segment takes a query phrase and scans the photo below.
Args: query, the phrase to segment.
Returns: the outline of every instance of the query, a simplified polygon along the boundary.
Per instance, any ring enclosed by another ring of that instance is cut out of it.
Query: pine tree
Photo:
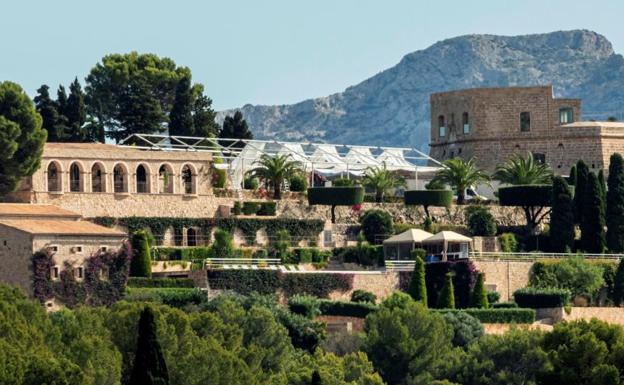
[[[616,306],[621,306],[624,302],[624,257],[619,262],[614,279],[613,300]]]
[[[580,223],[581,233],[581,246],[584,251],[590,253],[603,253],[606,246],[605,233],[604,229],[605,225],[603,202],[601,196],[601,190],[597,176],[593,173],[589,173],[589,177],[584,192],[585,196],[583,200],[584,204],[582,212],[582,222]]]
[[[212,108],[212,100],[203,94],[204,90],[203,85],[199,84],[195,84],[192,89],[193,93],[193,110],[194,132],[193,136],[200,137],[208,137],[212,138],[216,137],[220,128],[216,121],[216,113]]]
[[[412,297],[416,301],[420,301],[426,308],[428,304],[427,299],[426,276],[425,268],[425,264],[421,257],[413,250],[412,254],[415,260],[415,265],[408,290],[408,292]]]
[[[550,235],[551,246],[555,252],[565,252],[573,249],[575,236],[574,219],[574,207],[571,193],[568,185],[563,177],[555,177],[553,180],[553,187],[552,208],[550,216]]]
[[[69,142],[87,142],[92,141],[89,134],[85,129],[86,115],[85,96],[81,86],[77,78],[70,84],[70,93],[62,113],[66,117],[69,130]]]
[[[192,114],[192,103],[191,80],[189,76],[185,76],[180,79],[177,86],[172,109],[169,116],[169,135],[174,136],[194,136],[194,122]]]
[[[60,142],[65,142],[69,140],[70,136],[70,131],[69,122],[67,118],[66,114],[68,107],[68,99],[66,91],[63,85],[59,85],[57,92],[57,98],[56,103],[58,114],[58,118],[56,124],[56,130],[57,140]]]
[[[43,84],[37,91],[38,95],[34,99],[36,109],[42,117],[42,128],[48,132],[47,142],[59,142],[59,137],[57,133],[58,107],[55,101],[50,97],[48,85]]]
[[[113,127],[107,133],[108,136],[118,142],[130,135],[135,134],[152,134],[162,131],[161,121],[162,115],[161,105],[158,98],[150,92],[148,81],[141,78],[136,78],[131,80],[128,88],[123,91],[119,97],[119,119],[118,126]]]
[[[577,175],[577,170],[575,165],[574,164],[571,168],[570,173],[568,179],[568,184],[573,186],[576,185]]]
[[[154,318],[154,314],[150,307],[146,306],[141,314],[138,327],[138,335],[136,352],[129,383],[133,385],[169,385],[169,376],[167,366],[157,336],[157,328]]]
[[[588,182],[589,169],[585,163],[581,160],[578,160],[576,168],[576,179],[574,200],[575,212],[575,222],[579,224],[583,221],[582,214],[583,216],[583,209],[585,206],[584,200],[586,195],[585,193],[585,189]]]
[[[471,307],[476,308],[488,308],[489,306],[487,295],[487,291],[485,287],[484,280],[484,273],[478,273],[477,280],[474,287],[471,299]]]
[[[143,229],[134,233],[131,238],[132,253],[132,257],[130,265],[130,275],[137,277],[151,277],[151,252],[147,233]]]
[[[455,309],[455,300],[454,291],[453,278],[451,273],[447,273],[445,277],[445,283],[439,295],[438,304],[438,308],[451,309]]]
[[[624,160],[620,154],[615,153],[610,158],[609,172],[608,181],[606,218],[607,232],[606,236],[608,249],[612,252],[619,253],[624,252]]]
[[[248,125],[241,112],[237,110],[233,116],[226,116],[223,123],[223,127],[219,134],[219,138],[247,139],[253,139],[253,135],[249,129]],[[235,147],[244,147],[244,143],[236,143]],[[232,143],[224,143],[227,145]]]

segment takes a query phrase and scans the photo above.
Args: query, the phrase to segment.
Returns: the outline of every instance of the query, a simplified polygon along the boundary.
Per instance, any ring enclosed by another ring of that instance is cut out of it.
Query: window
[[[51,273],[52,279],[56,279],[55,280],[59,279],[59,267],[57,266],[53,266],[51,269]]]
[[[81,192],[82,190],[82,179],[81,170],[77,163],[73,163],[70,167],[70,191],[73,192]]]
[[[123,193],[127,192],[127,172],[121,164],[117,164],[114,168],[113,171],[114,193]]]
[[[533,158],[536,162],[541,164],[545,164],[546,162],[545,154],[541,153],[533,153]]]
[[[469,134],[470,132],[470,128],[469,117],[468,112],[464,112],[462,115],[463,133],[465,134]]]
[[[108,247],[106,246],[101,246],[99,249],[100,252],[106,252],[108,249]]]
[[[144,165],[139,165],[136,170],[136,183],[137,193],[148,193],[150,192],[149,185],[148,174]]]
[[[58,252],[59,248],[57,245],[51,245],[50,247],[49,245],[49,250],[53,252]]]
[[[530,112],[520,112],[520,129],[522,132],[526,132],[530,131],[531,127],[531,123]]]
[[[3,242],[3,246],[7,246],[7,242],[5,239]]]
[[[187,246],[197,246],[197,233],[195,229],[191,228],[190,227],[187,231]]]
[[[182,169],[182,179],[184,191],[185,194],[194,194],[195,192],[195,185],[194,187],[195,180],[192,169],[189,165],[185,165]]]
[[[48,187],[48,191],[53,192],[58,192],[62,191],[61,186],[62,188],[61,177],[61,171],[59,165],[55,162],[53,162],[48,165],[47,176]]]
[[[559,111],[559,120],[560,124],[567,124],[572,123],[574,122],[573,109],[569,107],[565,107],[567,108],[561,108]]]
[[[103,167],[101,164],[97,163],[92,166],[91,175],[92,188],[91,192],[105,192],[106,190],[104,180],[104,176]]]
[[[445,119],[443,115],[440,115],[438,118],[438,133],[439,137],[444,137],[445,135]]]
[[[83,251],[83,247],[81,246],[75,246],[71,249],[73,253],[82,253]]]
[[[172,168],[168,165],[162,164],[159,169],[159,193],[172,194],[173,192],[173,173]]]
[[[81,279],[84,278],[84,271],[82,266],[81,266],[77,268],[77,278]]]

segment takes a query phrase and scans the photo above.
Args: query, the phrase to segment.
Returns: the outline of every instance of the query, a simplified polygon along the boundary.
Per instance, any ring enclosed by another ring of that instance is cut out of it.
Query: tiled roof
[[[66,217],[81,218],[80,214],[51,205],[45,204],[5,203],[0,203],[0,219],[6,216],[43,217]]]
[[[124,237],[127,235],[123,232],[95,224],[87,221],[74,221],[52,220],[40,220],[24,219],[4,220],[0,220],[0,226],[7,226],[27,233],[39,235],[87,235]]]

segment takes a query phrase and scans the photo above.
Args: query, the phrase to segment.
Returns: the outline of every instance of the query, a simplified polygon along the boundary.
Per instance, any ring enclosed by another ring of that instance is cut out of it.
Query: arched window
[[[150,193],[149,179],[149,175],[144,165],[139,165],[136,170],[136,188],[137,193]]]
[[[106,190],[104,173],[102,164],[96,163],[92,167],[91,174],[92,192],[105,192]]]
[[[62,191],[62,183],[60,166],[56,162],[52,162],[48,165],[47,174],[47,179],[48,191],[54,192],[58,192]]]
[[[72,163],[69,170],[70,174],[70,192],[79,192],[83,191],[83,181],[82,174],[80,166],[76,163]]]
[[[190,227],[187,231],[187,246],[197,246],[197,233],[195,229],[191,228]]]
[[[194,174],[192,169],[189,165],[185,165],[182,169],[182,173],[181,173],[183,185],[183,190],[185,194],[194,194],[196,190],[195,187],[195,179]]]
[[[117,164],[114,168],[113,172],[114,192],[117,193],[123,193],[128,192],[127,185],[127,172],[122,164]]]
[[[173,194],[173,172],[170,166],[164,164],[159,167],[159,193]]]

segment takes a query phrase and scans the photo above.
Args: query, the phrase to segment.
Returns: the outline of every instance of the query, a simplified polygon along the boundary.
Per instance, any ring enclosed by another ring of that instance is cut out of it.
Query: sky
[[[227,0],[220,1],[94,0],[1,0],[0,11],[0,81],[9,80],[18,83],[33,97],[41,84],[47,84],[54,90],[61,84],[68,85],[76,76],[82,81],[94,65],[106,54],[135,51],[169,57],[179,65],[191,68],[194,82],[203,83],[217,110],[239,107],[245,104],[286,104],[338,92],[394,65],[405,55],[450,37],[478,33],[513,35],[550,32],[558,30],[589,29],[605,35],[612,43],[617,53],[624,53],[624,29],[621,25],[624,6],[623,0],[539,0],[486,0],[458,1],[388,0],[384,1],[352,0]]]

